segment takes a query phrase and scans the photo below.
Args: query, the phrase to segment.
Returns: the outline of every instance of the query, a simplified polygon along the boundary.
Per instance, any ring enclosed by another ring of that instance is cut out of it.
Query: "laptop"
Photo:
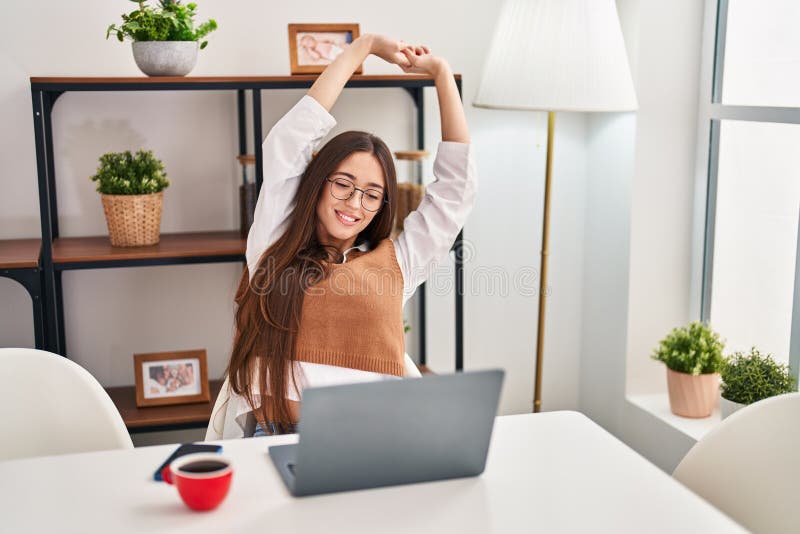
[[[481,475],[484,469],[504,374],[502,369],[441,375],[429,375],[420,378],[304,389],[298,444],[269,446],[269,454],[287,487],[295,497]]]

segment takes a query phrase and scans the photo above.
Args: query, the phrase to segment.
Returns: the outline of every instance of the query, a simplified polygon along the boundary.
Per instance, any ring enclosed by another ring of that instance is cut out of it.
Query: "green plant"
[[[695,375],[719,372],[723,363],[722,351],[724,346],[717,333],[701,322],[694,322],[685,327],[673,329],[659,344],[652,354],[652,358],[666,364],[668,368],[674,371]]]
[[[132,195],[157,193],[168,187],[170,183],[167,179],[162,162],[156,158],[151,151],[139,150],[135,155],[128,151],[117,153],[109,153],[102,155],[99,159],[100,163],[97,169],[97,174],[91,177],[92,181],[98,182],[97,191],[104,194],[117,195]]]
[[[160,9],[155,9],[145,4],[147,0],[131,0],[140,5],[138,9],[122,16],[123,22],[119,27],[112,23],[107,29],[106,39],[114,32],[119,41],[123,41],[126,36],[134,41],[198,41],[217,28],[217,24],[214,19],[210,19],[195,28],[194,21],[197,6],[195,3],[181,4],[179,0],[159,0]],[[199,49],[205,48],[209,42],[203,40]]]
[[[796,379],[791,375],[787,365],[775,362],[770,354],[762,355],[754,346],[748,355],[738,351],[726,359],[721,370],[721,394],[725,399],[746,405],[773,396],[792,392],[797,390]]]

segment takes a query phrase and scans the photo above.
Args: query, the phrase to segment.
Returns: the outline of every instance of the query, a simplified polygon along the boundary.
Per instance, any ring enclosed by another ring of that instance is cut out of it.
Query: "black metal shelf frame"
[[[74,80],[32,81],[31,86],[39,195],[42,248],[40,265],[42,284],[39,302],[44,320],[38,323],[37,347],[40,334],[45,349],[66,356],[62,283],[62,272],[65,270],[241,261],[242,255],[92,261],[88,262],[53,263],[52,241],[59,237],[57,197],[54,164],[52,113],[55,102],[64,92],[186,91],[232,90],[237,92],[238,130],[240,155],[247,154],[246,99],[245,91],[250,91],[252,102],[252,131],[254,142],[256,187],[260,191],[263,175],[261,142],[255,142],[263,139],[261,90],[296,89],[310,88],[315,79],[281,80],[207,80],[172,82],[159,82],[144,78],[145,81]],[[403,88],[411,96],[417,112],[417,149],[424,149],[424,88],[434,86],[434,80],[409,77],[409,79],[352,79],[347,83],[346,88]],[[454,243],[455,275],[455,367],[458,372],[463,369],[463,259],[461,253],[463,231]],[[419,356],[421,365],[427,363],[426,312],[425,285],[419,287]],[[459,93],[463,93],[461,78],[455,78]]]
[[[39,266],[28,267],[0,268],[0,276],[14,280],[24,287],[28,293],[32,301],[34,330],[35,348],[40,349],[45,349],[45,328],[44,324],[45,314],[43,307],[42,282],[42,270]]]

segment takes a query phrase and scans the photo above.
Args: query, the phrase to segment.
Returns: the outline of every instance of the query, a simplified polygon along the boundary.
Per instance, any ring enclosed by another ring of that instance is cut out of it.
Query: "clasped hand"
[[[371,42],[370,52],[390,63],[397,64],[405,73],[423,74],[436,76],[446,64],[443,59],[432,54],[427,46],[419,46],[409,45],[400,40],[396,40],[380,35],[368,35]]]

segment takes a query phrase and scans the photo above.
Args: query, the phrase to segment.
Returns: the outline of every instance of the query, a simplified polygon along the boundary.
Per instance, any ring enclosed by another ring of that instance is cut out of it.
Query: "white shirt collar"
[[[344,251],[342,255],[343,256],[342,263],[345,263],[347,260],[347,254],[354,250],[358,250],[362,252],[366,252],[370,250],[369,243],[368,241],[363,241],[362,243],[356,246],[350,248]]]

